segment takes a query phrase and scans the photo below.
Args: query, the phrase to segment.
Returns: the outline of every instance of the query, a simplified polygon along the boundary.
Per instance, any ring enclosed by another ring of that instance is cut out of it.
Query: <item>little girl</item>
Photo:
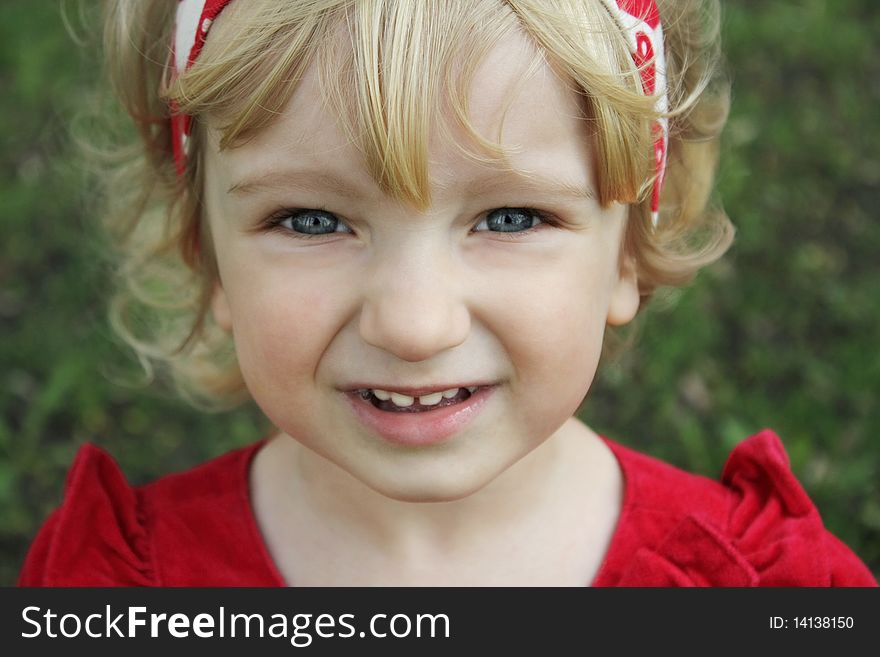
[[[185,0],[114,0],[106,14],[106,55],[122,101],[138,129],[140,149],[109,181],[107,218],[121,251],[123,284],[113,307],[115,324],[147,363],[165,364],[189,398],[222,405],[251,396],[276,428],[272,435],[191,470],[130,487],[109,455],[90,445],[82,447],[69,473],[63,505],[45,522],[19,576],[21,585],[271,586],[280,585],[866,586],[876,584],[865,565],[829,531],[792,473],[780,439],[766,430],[744,441],[732,453],[719,482],[688,474],[601,437],[575,417],[596,373],[606,333],[631,321],[659,286],[681,286],[725,251],[733,238],[729,220],[703,211],[711,184],[716,140],[728,111],[725,85],[718,78],[717,2],[704,0]]]

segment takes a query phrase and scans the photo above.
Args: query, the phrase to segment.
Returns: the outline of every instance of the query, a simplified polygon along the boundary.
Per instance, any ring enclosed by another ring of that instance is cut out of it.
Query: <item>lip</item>
[[[346,392],[345,395],[357,419],[370,431],[386,441],[406,446],[424,446],[437,444],[450,439],[468,425],[482,410],[497,388],[496,384],[480,387],[466,400],[454,405],[439,408],[434,410],[412,413],[399,413],[384,411],[377,408],[354,391]]]

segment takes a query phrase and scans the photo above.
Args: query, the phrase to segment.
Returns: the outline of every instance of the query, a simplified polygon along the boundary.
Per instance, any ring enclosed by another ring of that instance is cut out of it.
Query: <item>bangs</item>
[[[220,149],[233,148],[275,120],[294,92],[308,67],[315,64],[326,106],[336,113],[351,142],[360,152],[371,176],[386,194],[424,211],[430,204],[429,144],[435,134],[455,145],[466,157],[481,163],[507,167],[508,149],[478,133],[470,120],[468,102],[474,74],[489,52],[502,40],[518,31],[535,44],[534,55],[521,86],[546,62],[582,99],[585,135],[593,135],[600,202],[635,202],[650,187],[652,166],[650,123],[653,118],[653,100],[641,95],[638,78],[620,31],[600,3],[577,0],[536,1],[466,0],[422,0],[415,2],[318,0],[290,2],[251,0],[233,3],[220,15],[195,65],[168,88],[167,93],[194,121],[198,133],[207,118],[220,129]],[[584,33],[597,35],[584,41]]]

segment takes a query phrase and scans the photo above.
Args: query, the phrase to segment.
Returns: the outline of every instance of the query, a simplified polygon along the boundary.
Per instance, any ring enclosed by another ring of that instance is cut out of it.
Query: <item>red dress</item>
[[[610,546],[592,586],[877,586],[867,567],[841,542],[824,528],[817,510],[791,472],[781,441],[770,431],[763,431],[740,444],[731,452],[720,482],[686,472],[607,440],[619,462],[625,479],[624,505]],[[79,450],[67,479],[63,504],[48,518],[31,547],[18,581],[24,586],[285,586],[264,544],[251,508],[248,480],[250,462],[263,442],[227,453],[187,472],[166,476],[144,486],[130,487],[110,455],[88,443]]]

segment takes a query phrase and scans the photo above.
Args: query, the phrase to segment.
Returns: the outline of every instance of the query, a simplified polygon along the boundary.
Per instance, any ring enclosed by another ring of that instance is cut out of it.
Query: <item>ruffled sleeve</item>
[[[738,445],[730,455],[721,478],[722,494],[718,495],[717,484],[706,483],[706,494],[689,502],[691,508],[679,515],[670,513],[670,529],[635,550],[616,584],[623,586],[878,586],[871,573],[852,551],[825,528],[818,511],[790,470],[789,461],[780,439],[771,431],[765,430]],[[669,478],[670,496],[674,496],[675,483]]]
[[[734,544],[756,571],[763,586],[876,586],[876,582],[867,567],[840,541],[825,529],[818,511],[791,471],[788,457],[779,438],[769,429],[742,443],[730,456],[722,476],[722,483],[733,491],[734,501],[728,523],[728,532]]]
[[[150,560],[149,539],[144,523],[139,495],[127,482],[113,459],[102,450],[87,443],[78,452],[67,477],[62,505],[46,521],[31,547],[19,577],[19,586],[147,586],[155,584]]]

